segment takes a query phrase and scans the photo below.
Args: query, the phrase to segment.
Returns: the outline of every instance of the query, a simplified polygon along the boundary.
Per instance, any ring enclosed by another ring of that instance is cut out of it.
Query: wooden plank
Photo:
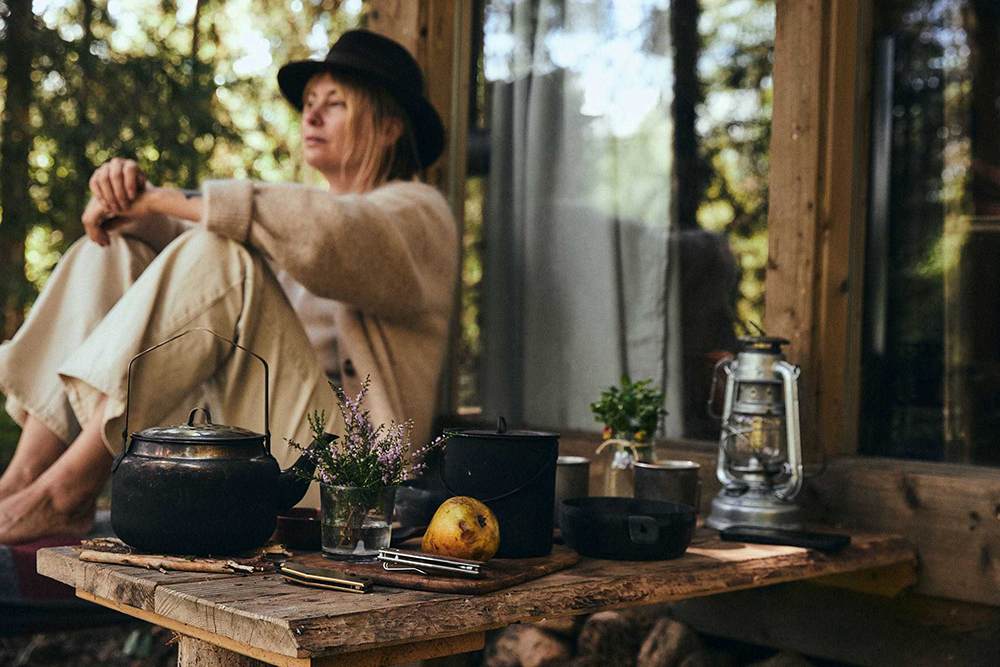
[[[77,596],[81,598],[145,621],[174,631],[184,636],[193,638],[250,658],[281,667],[310,667],[310,659],[284,655],[261,649],[197,627],[188,625],[148,610],[138,608],[98,596],[83,590],[77,589]]]
[[[335,656],[314,659],[312,664],[316,667],[383,667],[414,661],[425,660],[480,650],[485,646],[485,632],[476,632],[468,634],[392,646],[370,651],[361,651]]]
[[[154,590],[155,610],[138,610],[183,625],[185,634],[203,639],[193,631],[227,637],[236,644],[294,658],[319,657],[330,653],[373,649],[416,641],[460,636],[512,624],[686,598],[915,561],[912,548],[900,537],[856,534],[851,546],[832,556],[797,548],[741,545],[721,542],[715,531],[699,530],[688,554],[672,561],[634,562],[610,561],[583,558],[577,566],[505,590],[478,596],[454,595],[378,587],[369,595],[351,595],[318,589],[305,589],[277,581],[275,575],[251,575],[237,579],[173,584],[163,581]],[[94,578],[86,575],[85,568],[110,566],[79,562],[71,551],[50,549],[39,565],[44,575],[55,558],[66,561],[51,567],[79,589],[93,584]],[[101,588],[113,595],[117,590]]]
[[[922,667],[995,665],[1000,647],[1000,609],[906,594],[890,598],[818,587],[803,583],[791,583],[704,599],[684,601],[671,606],[671,615],[701,632],[853,665]]]
[[[921,565],[917,589],[919,593],[1000,606],[1000,479],[994,469],[946,464],[846,457],[832,461],[824,474],[808,482],[802,500],[820,521],[862,530],[891,530],[901,532],[915,546]]]
[[[425,603],[412,610],[398,610],[381,614],[373,631],[384,637],[403,636],[418,632],[456,632],[472,623],[485,629],[574,615],[720,593],[855,569],[846,563],[876,567],[881,559],[913,561],[904,542],[893,538],[873,540],[859,535],[849,553],[826,556],[800,549],[780,555],[743,561],[727,559],[722,554],[743,548],[707,536],[701,541],[700,548],[719,552],[713,556],[689,555],[675,561],[641,563],[602,561],[584,558],[577,567],[491,595]],[[295,627],[303,648],[317,647],[333,633],[342,632],[344,627],[363,630],[372,622],[370,617],[336,618],[328,616],[301,621]],[[786,547],[770,547],[781,552]]]
[[[791,343],[786,352],[789,360],[800,365],[803,371],[800,381],[802,438],[806,461],[815,461],[821,449],[816,413],[818,380],[815,364],[816,295],[819,278],[818,255],[820,178],[826,130],[822,114],[828,92],[824,84],[826,71],[825,52],[828,24],[826,11],[828,3],[823,0],[776,0],[775,51],[768,223],[769,255],[766,273],[766,305],[765,328],[769,334],[788,338]]]
[[[105,599],[79,590],[76,594],[81,598],[159,626],[173,630],[183,636],[179,657],[179,667],[186,665],[229,665],[233,667],[249,667],[260,662],[281,667],[379,667],[467,652],[481,649],[485,643],[485,632],[475,632],[454,636],[312,658],[302,658],[284,655],[251,646],[223,635],[185,624],[165,616]],[[241,661],[226,653],[242,656],[248,659]]]
[[[206,573],[162,573],[158,571],[125,566],[112,566],[88,563],[77,560],[77,553],[68,547],[38,551],[35,568],[46,576],[101,597],[118,601],[136,608],[153,611],[154,593],[157,586],[166,581],[178,583],[191,582],[208,582],[242,575]]]
[[[857,0],[777,0],[776,7],[774,94],[768,230],[769,240],[765,327],[769,333],[791,339],[786,356],[804,369],[800,381],[803,447],[807,463],[819,462],[823,454],[856,452],[859,337],[868,150],[869,66],[871,55],[871,8]]]
[[[817,379],[815,390],[818,432],[821,437],[822,450],[826,455],[857,454],[862,312],[864,284],[863,265],[867,219],[868,168],[869,164],[873,3],[856,0],[832,0],[830,12],[830,37],[824,161],[820,183],[821,199],[819,220],[821,233],[819,248],[821,255],[816,352],[811,359]]]
[[[304,653],[291,623],[301,618],[328,614],[336,618],[348,614],[377,614],[391,611],[399,605],[435,599],[435,594],[423,593],[424,597],[415,600],[412,596],[401,595],[402,591],[382,588],[369,595],[351,595],[334,591],[303,587],[289,583],[277,575],[265,575],[244,583],[239,581],[165,585],[156,590],[154,611],[159,615],[279,654],[303,657]],[[351,646],[376,643],[377,638],[363,627],[357,627]]]
[[[917,572],[915,563],[904,563],[858,572],[852,572],[825,576],[810,580],[806,583],[813,585],[841,588],[871,595],[877,595],[885,597],[893,597],[914,586],[917,581]]]

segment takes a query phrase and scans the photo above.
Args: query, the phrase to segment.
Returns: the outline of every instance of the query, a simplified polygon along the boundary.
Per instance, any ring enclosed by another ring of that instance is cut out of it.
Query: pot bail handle
[[[256,358],[262,363],[264,371],[264,420],[265,450],[267,454],[271,454],[269,423],[269,371],[267,363],[262,357],[243,346],[209,329],[202,327],[197,327],[180,333],[137,354],[129,361],[127,377],[126,418],[124,429],[122,434],[123,440],[121,451],[113,462],[112,473],[115,471],[127,452],[129,446],[128,433],[128,428],[130,412],[130,396],[132,365],[141,357],[192,332],[201,331],[208,333],[223,341],[231,344]],[[189,424],[193,425],[195,414],[199,409],[203,409],[210,424],[212,419],[207,408],[194,408],[189,418]]]

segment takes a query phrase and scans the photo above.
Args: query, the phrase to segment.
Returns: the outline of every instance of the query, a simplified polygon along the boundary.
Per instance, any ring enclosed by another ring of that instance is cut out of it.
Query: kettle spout
[[[279,474],[278,481],[277,501],[278,511],[288,510],[302,500],[308,489],[310,482],[309,478],[315,470],[315,462],[309,458],[308,453],[328,445],[339,437],[329,433],[325,433],[315,438],[304,453],[299,457],[293,465]]]

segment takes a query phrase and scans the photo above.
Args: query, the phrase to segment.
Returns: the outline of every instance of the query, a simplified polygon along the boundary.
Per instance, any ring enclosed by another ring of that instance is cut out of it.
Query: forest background
[[[275,73],[282,62],[324,55],[332,40],[346,29],[365,26],[370,5],[360,0],[1,0],[0,5],[0,340],[12,337],[63,252],[83,233],[79,218],[89,196],[87,181],[95,168],[113,156],[136,158],[153,183],[196,189],[204,178],[249,178],[258,180],[316,182],[298,157],[298,118],[276,89]],[[674,106],[675,219],[663,224],[693,224],[727,234],[741,273],[734,328],[751,319],[761,322],[767,242],[766,227],[774,0],[663,0],[655,3],[670,20],[675,62]],[[485,178],[468,178],[458,405],[475,406],[479,348],[479,283],[482,277],[481,238]],[[479,63],[471,125],[489,127],[488,86]],[[5,466],[18,432],[5,415],[0,416],[0,470]],[[488,2],[474,2],[478,12],[488,11]]]

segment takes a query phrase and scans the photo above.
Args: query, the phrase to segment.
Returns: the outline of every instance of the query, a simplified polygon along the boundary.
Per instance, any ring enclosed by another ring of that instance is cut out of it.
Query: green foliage
[[[763,320],[765,275],[768,249],[767,231],[769,164],[773,92],[774,0],[702,0],[703,16],[701,28],[705,44],[699,68],[706,90],[706,100],[699,117],[702,159],[710,166],[706,193],[698,212],[701,227],[726,233],[738,262],[740,276],[737,299],[737,328],[746,333],[745,322]]]
[[[602,391],[599,401],[589,405],[596,421],[605,425],[605,437],[616,437],[626,439],[644,440],[655,432],[662,417],[668,414],[665,406],[665,394],[651,385],[652,379],[633,382],[628,375],[623,375],[619,386],[612,385]]]
[[[367,4],[354,16],[338,10],[340,3],[308,0],[291,4],[266,0],[200,1],[183,16],[176,3],[151,0],[117,3],[106,0],[83,0],[71,3],[36,3],[32,34],[30,122],[31,148],[27,165],[30,201],[21,223],[27,234],[25,273],[37,292],[61,255],[83,233],[79,218],[89,197],[88,180],[97,166],[114,157],[134,157],[154,184],[196,189],[204,178],[247,178],[274,181],[306,178],[301,163],[294,158],[298,146],[297,115],[278,93],[275,77],[279,65],[293,58],[308,58],[324,50],[341,31],[365,22]],[[0,75],[0,100],[6,102],[6,78]],[[35,298],[31,293],[18,296],[25,308]]]

